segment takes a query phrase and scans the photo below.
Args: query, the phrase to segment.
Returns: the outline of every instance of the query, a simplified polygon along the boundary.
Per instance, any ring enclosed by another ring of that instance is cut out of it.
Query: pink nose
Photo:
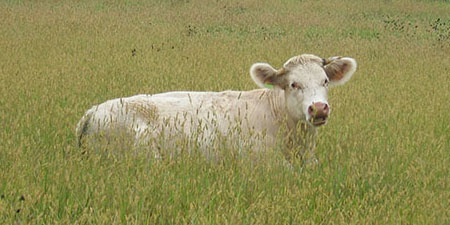
[[[328,117],[329,113],[329,108],[328,104],[321,102],[318,102],[314,103],[308,107],[308,112],[311,117],[315,119],[322,118],[320,119],[325,119]]]

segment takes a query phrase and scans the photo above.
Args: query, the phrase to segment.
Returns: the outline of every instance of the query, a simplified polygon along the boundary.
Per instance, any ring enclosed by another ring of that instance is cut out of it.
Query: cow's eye
[[[294,82],[292,84],[291,82],[291,87],[294,89],[302,89],[302,88],[298,83]]]
[[[323,85],[323,86],[328,87],[329,82],[328,79],[325,79]]]

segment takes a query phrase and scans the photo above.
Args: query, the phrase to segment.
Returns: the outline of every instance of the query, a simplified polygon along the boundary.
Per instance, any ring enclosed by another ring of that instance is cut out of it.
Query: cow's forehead
[[[303,55],[295,56],[286,61],[285,65],[284,63],[284,68],[288,69],[299,66],[304,65],[312,64],[323,65],[323,59],[315,55],[309,54],[301,54]]]
[[[290,73],[290,79],[303,82],[319,82],[326,78],[326,74],[322,66],[323,65],[322,58],[314,55],[301,55],[290,58],[284,65],[284,69],[285,67]]]

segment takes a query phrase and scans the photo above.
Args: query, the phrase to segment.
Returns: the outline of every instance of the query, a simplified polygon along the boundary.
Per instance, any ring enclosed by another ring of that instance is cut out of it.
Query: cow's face
[[[284,90],[285,94],[286,107],[289,115],[296,120],[301,120],[315,126],[319,126],[325,124],[330,113],[330,107],[327,100],[328,87],[339,85],[343,84],[348,81],[356,70],[357,65],[354,59],[346,57],[332,57],[328,59],[323,59],[314,55],[308,55],[306,54],[293,57],[286,62],[280,70],[276,70],[268,64],[264,63],[257,63],[252,66],[250,70],[251,76],[257,85],[264,88],[266,84],[271,84],[275,88]]]

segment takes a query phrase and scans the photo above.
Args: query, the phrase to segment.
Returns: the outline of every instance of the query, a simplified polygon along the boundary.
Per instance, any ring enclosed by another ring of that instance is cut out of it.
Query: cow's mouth
[[[311,124],[315,126],[319,126],[324,125],[327,121],[327,117],[319,117],[317,118],[311,118],[310,120]]]

